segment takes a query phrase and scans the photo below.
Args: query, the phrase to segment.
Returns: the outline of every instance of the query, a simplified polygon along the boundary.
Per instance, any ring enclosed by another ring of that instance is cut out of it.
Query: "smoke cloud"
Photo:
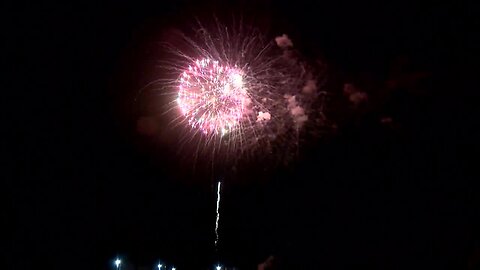
[[[290,111],[291,114],[295,123],[296,123],[297,127],[301,127],[308,119],[308,115],[305,115],[305,110],[300,106],[299,106],[295,96],[289,95],[288,94],[283,97],[287,100],[288,105],[287,106]]]
[[[277,44],[280,48],[285,49],[292,48],[293,46],[293,44],[291,40],[288,36],[289,35],[284,34],[281,36],[279,36],[275,38],[275,40]]]

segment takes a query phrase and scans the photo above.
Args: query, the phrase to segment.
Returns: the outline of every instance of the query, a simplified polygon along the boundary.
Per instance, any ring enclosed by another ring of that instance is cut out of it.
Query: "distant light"
[[[221,270],[221,266],[216,266],[216,270]]]
[[[121,263],[121,260],[117,258],[115,261],[115,264],[117,268],[118,268]]]
[[[171,270],[176,270],[175,266],[174,268],[173,266]]]
[[[158,264],[157,266],[159,270],[162,268],[162,264]]]

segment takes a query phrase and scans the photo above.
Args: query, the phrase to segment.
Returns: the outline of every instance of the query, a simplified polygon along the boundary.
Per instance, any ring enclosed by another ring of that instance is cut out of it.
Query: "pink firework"
[[[243,74],[241,70],[236,67],[222,65],[217,61],[207,58],[197,60],[193,63],[180,75],[179,80],[177,102],[181,112],[190,126],[201,131],[206,134],[219,134],[223,135],[231,131],[237,127],[246,113],[246,109],[250,101],[243,82]]]
[[[303,139],[302,134],[308,134],[307,129],[314,132],[325,122],[322,111],[323,95],[321,89],[324,79],[323,74],[303,58],[286,35],[271,39],[253,26],[241,22],[225,25],[216,20],[205,26],[198,22],[198,26],[184,32],[176,30],[165,34],[164,52],[159,60],[161,68],[157,79],[147,86],[164,98],[151,100],[153,111],[162,103],[166,104],[162,109],[166,119],[170,120],[170,128],[175,128],[179,151],[190,151],[196,159],[204,154],[228,162],[248,157],[277,157],[282,160],[292,157],[298,153],[299,140]],[[167,135],[166,129],[162,134]]]

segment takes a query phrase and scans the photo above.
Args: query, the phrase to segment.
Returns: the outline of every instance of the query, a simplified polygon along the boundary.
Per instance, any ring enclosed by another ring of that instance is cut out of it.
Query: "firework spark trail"
[[[216,218],[215,235],[216,233],[215,246],[217,247],[218,240],[219,240],[218,230],[220,215],[219,211],[220,201],[221,183],[222,182],[218,182],[217,189],[217,196],[216,213]]]

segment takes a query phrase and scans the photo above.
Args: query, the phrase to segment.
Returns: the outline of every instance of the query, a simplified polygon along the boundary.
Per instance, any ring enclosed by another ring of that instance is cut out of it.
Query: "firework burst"
[[[165,78],[154,81],[155,90],[172,98],[167,111],[173,111],[175,116],[172,124],[187,128],[184,139],[197,142],[197,152],[207,149],[211,152],[226,154],[236,159],[244,154],[261,152],[273,155],[276,148],[279,152],[287,154],[298,148],[299,133],[310,123],[317,125],[324,120],[319,118],[318,105],[319,97],[323,97],[323,92],[318,90],[322,87],[323,77],[299,57],[298,52],[294,50],[292,42],[286,35],[268,40],[257,29],[246,27],[241,24],[235,27],[227,27],[217,22],[215,27],[206,28],[200,22],[192,34],[181,34],[179,44],[168,43],[166,47],[170,57],[161,61],[162,74]]]

